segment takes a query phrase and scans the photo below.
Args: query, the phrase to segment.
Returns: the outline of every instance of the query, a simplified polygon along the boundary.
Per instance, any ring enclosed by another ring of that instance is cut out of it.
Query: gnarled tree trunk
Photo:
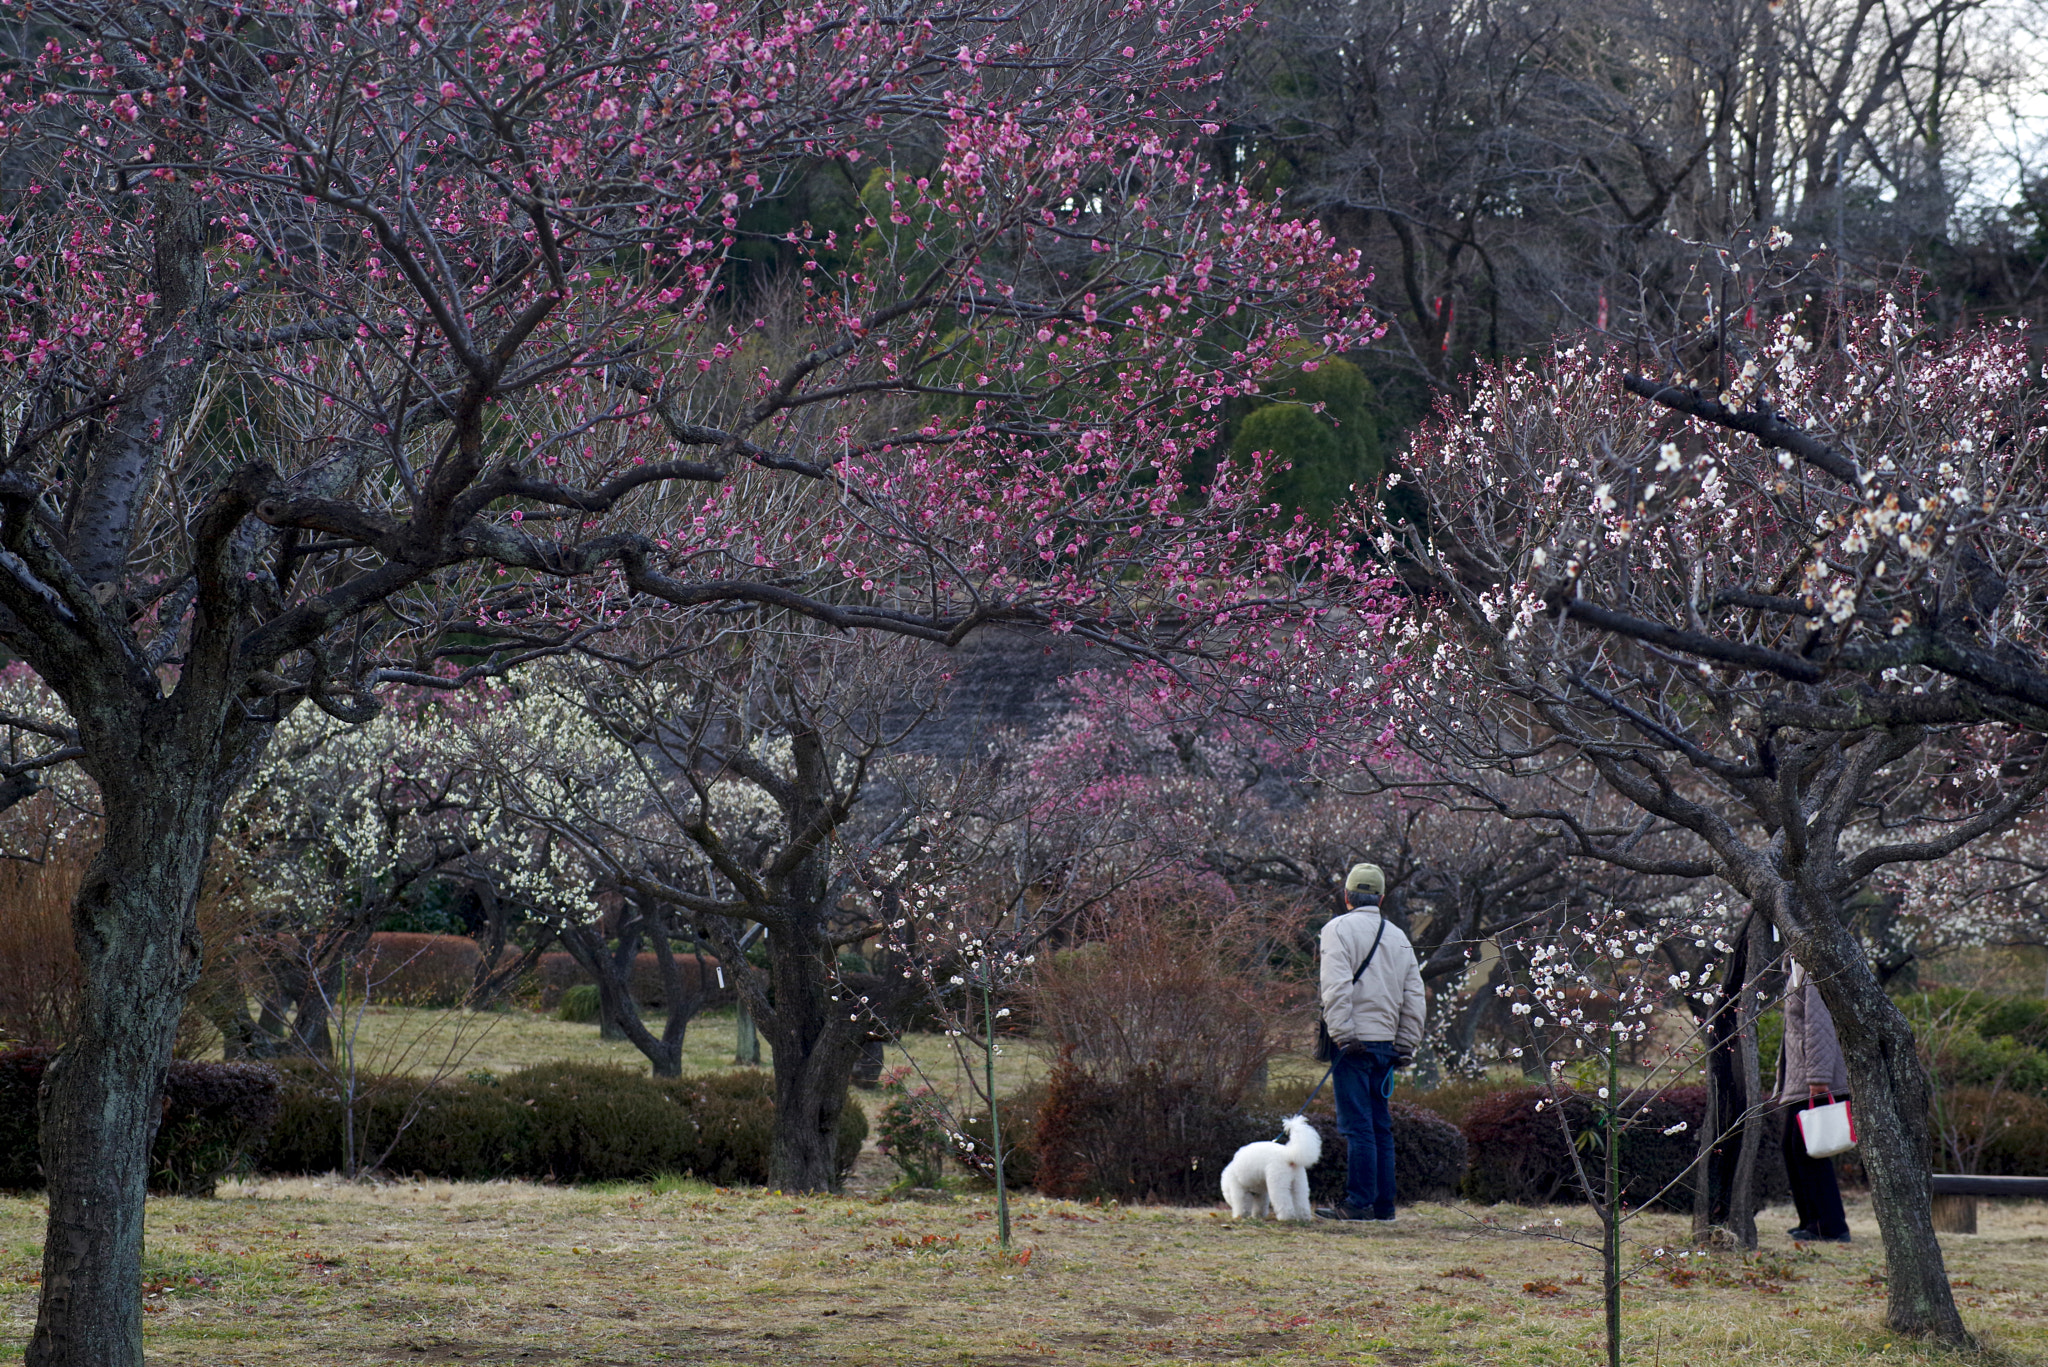
[[[1860,946],[1832,909],[1801,908],[1803,925],[1788,926],[1789,917],[1776,917],[1792,954],[1808,971],[1832,1016],[1848,1067],[1859,1152],[1871,1182],[1872,1202],[1887,1256],[1888,1327],[1903,1334],[1924,1335],[1957,1347],[1972,1344],[1955,1303],[1932,1219],[1929,1180],[1931,1156],[1930,1091],[1909,1024],[1880,984]]]
[[[74,931],[86,978],[77,1027],[48,1071],[42,1096],[41,1148],[50,1199],[38,1317],[26,1358],[29,1367],[139,1367],[143,1360],[140,1285],[146,1186],[165,1076],[185,999],[201,968],[195,903],[216,813],[208,766],[183,763],[174,751],[129,748],[136,766],[115,782],[102,781],[106,836],[74,904]]]
[[[851,1076],[870,1022],[852,1020],[853,1008],[833,1000],[836,951],[809,916],[810,933],[800,935],[797,928],[779,924],[769,933],[769,977],[773,984],[773,1002],[755,1001],[755,1016],[772,1047],[775,1107],[770,1163],[770,1184],[785,1191],[828,1191],[839,1187],[836,1132],[849,1095]]]

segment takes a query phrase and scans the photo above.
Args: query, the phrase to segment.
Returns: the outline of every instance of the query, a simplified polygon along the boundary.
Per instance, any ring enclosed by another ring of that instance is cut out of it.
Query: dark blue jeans
[[[1369,1211],[1380,1219],[1393,1215],[1395,1207],[1395,1155],[1387,1086],[1396,1052],[1393,1042],[1365,1044],[1363,1052],[1343,1052],[1335,1062],[1332,1077],[1339,1129],[1348,1142],[1346,1204],[1356,1211]]]

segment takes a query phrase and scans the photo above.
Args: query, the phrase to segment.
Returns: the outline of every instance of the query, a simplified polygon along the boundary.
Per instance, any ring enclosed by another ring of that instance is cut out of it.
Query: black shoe
[[[1340,1221],[1370,1221],[1375,1218],[1370,1212],[1357,1210],[1342,1203],[1315,1209],[1315,1215],[1321,1219]]]
[[[1815,1230],[1802,1226],[1788,1229],[1788,1236],[1795,1241],[1802,1242],[1809,1242],[1816,1241],[1819,1237]]]

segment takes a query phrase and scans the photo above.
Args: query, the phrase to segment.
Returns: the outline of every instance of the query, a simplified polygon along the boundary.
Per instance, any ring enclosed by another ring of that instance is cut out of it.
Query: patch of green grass
[[[703,1198],[719,1194],[720,1190],[714,1185],[692,1176],[672,1173],[662,1173],[655,1176],[648,1185],[652,1194],[658,1196],[679,1196]]]

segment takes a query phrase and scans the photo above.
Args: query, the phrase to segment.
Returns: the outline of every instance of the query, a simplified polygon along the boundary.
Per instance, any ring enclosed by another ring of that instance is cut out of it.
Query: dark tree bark
[[[470,1010],[486,1009],[504,996],[534,969],[555,938],[552,934],[544,932],[533,934],[531,943],[522,949],[509,964],[503,961],[508,946],[512,924],[512,911],[486,877],[478,877],[471,880],[472,890],[485,910],[486,930],[476,973],[464,1004]]]
[[[688,1026],[705,1001],[703,955],[696,956],[693,975],[687,982],[680,961],[674,951],[668,924],[670,910],[653,899],[629,894],[619,917],[618,947],[607,947],[600,927],[571,925],[560,930],[560,939],[597,984],[604,1037],[628,1040],[648,1059],[655,1077],[680,1077],[682,1052]],[[641,938],[651,943],[662,979],[666,1012],[660,1037],[645,1025],[633,987]]]
[[[1756,1248],[1756,1169],[1766,1115],[1759,1105],[1760,1075],[1755,1024],[1759,1013],[1756,964],[1760,919],[1753,911],[1738,930],[1708,1022],[1709,1052],[1707,1062],[1708,1108],[1702,1138],[1703,1170],[1695,1204],[1695,1237],[1705,1239],[1713,1226],[1725,1228],[1744,1249]]]
[[[610,1041],[628,1038],[621,1022],[628,1018],[638,1021],[637,1003],[631,997],[630,968],[621,971],[600,929],[583,926],[567,926],[559,933],[562,943],[593,981],[598,991],[600,1037]]]
[[[119,755],[119,762],[96,764],[107,836],[73,904],[75,942],[84,967],[84,989],[75,1028],[43,1082],[40,1134],[50,1211],[42,1265],[41,1308],[25,1360],[33,1367],[75,1367],[80,1364],[138,1364],[142,1361],[141,1264],[149,1157],[161,1111],[161,1092],[184,1002],[201,966],[195,903],[221,791],[220,727],[193,728],[167,703],[96,736],[95,756]]]
[[[1769,909],[1794,958],[1806,968],[1832,1015],[1848,1069],[1857,1121],[1858,1150],[1871,1184],[1872,1202],[1887,1256],[1888,1325],[1901,1333],[1937,1335],[1951,1341],[1973,1342],[1962,1328],[1932,1220],[1929,1178],[1933,1150],[1930,1090],[1909,1023],[1880,983],[1860,945],[1838,918],[1794,907],[1795,889],[1787,888]]]
[[[835,1001],[830,973],[819,973],[820,964],[832,964],[837,951],[818,933],[796,942],[796,927],[778,927],[769,933],[770,964],[768,974],[774,988],[773,1006],[758,998],[753,1005],[759,1028],[771,1044],[775,1090],[775,1119],[770,1158],[770,1184],[785,1191],[830,1191],[839,1187],[836,1135],[866,1030],[865,1022],[855,1024],[845,1006]]]
[[[1740,1119],[1740,1134],[1729,1170],[1726,1191],[1726,1224],[1739,1245],[1747,1250],[1758,1247],[1756,1214],[1759,1203],[1758,1164],[1765,1149],[1763,1140],[1771,1114],[1766,1105],[1759,1050],[1758,1021],[1761,1013],[1755,961],[1759,956],[1762,919],[1750,916],[1739,949],[1746,963],[1736,1000],[1733,1071],[1738,1089],[1732,1098],[1741,1108],[1730,1113]]]
[[[838,999],[838,947],[830,932],[835,895],[825,834],[845,819],[828,746],[815,729],[804,727],[792,737],[792,779],[784,793],[785,824],[793,835],[785,875],[769,884],[773,902],[766,916],[771,995],[761,992],[753,1002],[755,1017],[772,1048],[777,1110],[770,1159],[771,1183],[787,1191],[828,1191],[839,1187],[835,1134],[869,1022]]]

